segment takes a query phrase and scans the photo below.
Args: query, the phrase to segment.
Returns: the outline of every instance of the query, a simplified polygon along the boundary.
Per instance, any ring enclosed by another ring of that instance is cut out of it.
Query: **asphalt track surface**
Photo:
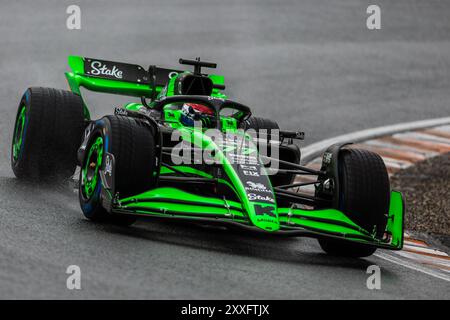
[[[332,258],[323,254],[314,239],[269,239],[182,224],[140,222],[129,229],[92,223],[82,217],[76,195],[63,188],[23,184],[13,177],[9,162],[9,151],[15,113],[20,96],[28,86],[67,87],[63,73],[67,69],[66,56],[71,54],[137,63],[145,65],[177,66],[178,57],[192,58],[197,56],[220,63],[218,73],[225,73],[229,96],[251,106],[257,115],[274,118],[287,129],[302,128],[307,134],[306,144],[356,130],[401,122],[448,116],[450,109],[450,1],[376,1],[382,9],[382,30],[370,31],[365,28],[367,1],[346,0],[272,1],[261,0],[245,1],[204,0],[200,1],[77,1],[82,10],[82,30],[72,31],[65,29],[66,8],[72,1],[1,1],[0,9],[0,298],[76,298],[241,299],[366,298],[373,299],[450,298],[450,283],[375,257],[356,260]],[[93,106],[95,116],[100,116],[127,99],[90,93],[88,100]],[[81,290],[66,290],[66,270],[68,265],[79,265],[82,273]],[[382,290],[368,290],[366,268],[372,264],[380,265],[382,273]]]

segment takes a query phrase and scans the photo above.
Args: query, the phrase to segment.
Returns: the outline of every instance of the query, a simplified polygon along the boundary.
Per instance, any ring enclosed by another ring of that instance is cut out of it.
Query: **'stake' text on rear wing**
[[[80,94],[79,87],[84,87],[90,90],[94,91],[140,97],[143,96],[150,97],[155,89],[158,92],[166,85],[170,78],[175,76],[184,71],[156,67],[152,68],[155,80],[153,86],[150,86],[151,81],[149,71],[138,65],[76,56],[69,56],[68,61],[73,72],[67,72],[66,75],[69,85],[73,92]]]

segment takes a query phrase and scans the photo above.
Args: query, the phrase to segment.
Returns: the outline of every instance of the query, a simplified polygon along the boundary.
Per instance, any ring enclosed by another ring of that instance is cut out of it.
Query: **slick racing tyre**
[[[155,139],[149,127],[143,121],[124,116],[106,116],[95,122],[94,126],[87,138],[86,148],[81,164],[79,183],[79,199],[82,211],[87,218],[96,221],[106,221],[121,225],[130,225],[136,221],[135,216],[120,214],[110,214],[102,207],[100,197],[102,186],[99,173],[105,158],[105,152],[111,153],[115,160],[114,178],[115,190],[121,198],[135,195],[154,188],[156,183],[155,166]]]
[[[350,219],[370,233],[374,235],[378,238],[382,238],[386,227],[390,198],[390,185],[387,171],[383,161],[380,156],[372,152],[366,150],[352,149],[342,149],[339,155],[339,181],[340,185],[339,204],[339,210],[345,213]],[[364,257],[372,255],[377,248],[366,245],[341,240],[327,239],[323,238],[318,240],[324,251],[332,255],[355,257]]]
[[[11,150],[11,166],[16,177],[25,180],[59,180],[70,177],[74,172],[77,162],[77,151],[80,145],[84,128],[83,104],[80,96],[68,91],[49,88],[33,87],[26,90],[20,101],[14,128]]]
[[[279,130],[279,125],[274,120],[251,116],[249,119],[245,120],[245,123],[241,124],[241,128],[248,129],[254,129],[256,132],[256,136],[261,140],[266,140],[268,142],[275,137],[271,134],[271,130]],[[293,163],[300,163],[300,151],[297,145],[293,144],[289,145],[279,145],[278,158],[281,160]],[[270,179],[273,186],[287,185],[293,182],[295,175],[290,173],[277,173],[270,176]],[[283,164],[279,165],[279,169],[293,169],[290,167]],[[268,150],[268,156],[275,156],[272,150]],[[282,202],[285,206],[286,203]]]
[[[248,129],[254,129],[258,138],[270,140],[271,138],[270,130],[279,130],[279,126],[278,123],[270,119],[252,116],[246,120],[241,124],[241,128]]]

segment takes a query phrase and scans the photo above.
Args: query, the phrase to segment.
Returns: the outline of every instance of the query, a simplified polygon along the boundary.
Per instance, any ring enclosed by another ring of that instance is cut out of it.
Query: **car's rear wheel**
[[[250,129],[254,129],[256,132],[256,136],[261,141],[268,143],[275,138],[275,136],[272,130],[279,130],[279,127],[278,123],[270,119],[256,117],[252,116],[241,125],[241,128]],[[300,163],[300,151],[297,145],[293,144],[291,145],[280,145],[278,149],[278,158],[281,160],[293,163]],[[278,173],[270,175],[270,179],[273,186],[287,185],[293,182],[295,175],[290,173]],[[267,156],[276,157],[276,154],[271,149],[267,148]],[[278,169],[291,169],[293,168],[283,164],[277,164]],[[287,205],[287,202],[283,201],[283,205]],[[279,137],[279,132],[277,134]]]
[[[45,180],[58,181],[71,176],[74,172],[77,161],[77,151],[82,139],[84,124],[83,104],[80,96],[68,91],[49,88],[32,87],[26,90],[20,101],[15,123],[11,149],[11,166],[16,177],[26,180]]]
[[[390,197],[390,187],[388,174],[383,161],[379,155],[366,150],[352,149],[342,149],[339,155],[339,182],[340,186],[339,203],[338,209],[346,214],[350,219],[373,235],[378,238],[382,237],[386,228]],[[377,249],[371,246],[342,240],[323,238],[318,240],[323,250],[332,255],[355,257],[364,257],[372,255]]]
[[[247,129],[254,129],[258,138],[270,140],[272,136],[271,134],[271,130],[279,130],[279,126],[278,123],[270,119],[259,117],[252,116],[246,120],[241,124],[241,127]]]
[[[115,161],[115,190],[121,198],[138,194],[153,188],[156,184],[155,165],[155,139],[149,127],[140,120],[123,116],[106,116],[96,122],[89,136],[81,166],[79,184],[79,198],[82,211],[87,218],[96,221],[106,221],[122,225],[129,225],[137,221],[135,216],[120,214],[111,214],[106,211],[101,204],[100,197],[102,186],[99,175],[107,152],[113,154]]]

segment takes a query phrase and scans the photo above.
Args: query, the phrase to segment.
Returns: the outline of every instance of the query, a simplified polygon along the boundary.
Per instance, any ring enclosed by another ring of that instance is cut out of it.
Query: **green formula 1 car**
[[[402,249],[404,205],[401,193],[390,190],[389,179],[384,163],[377,154],[345,145],[332,145],[324,153],[320,167],[311,168],[300,165],[300,151],[294,140],[303,138],[303,132],[281,131],[275,121],[252,116],[251,110],[245,105],[229,100],[224,92],[224,76],[203,73],[201,68],[215,68],[217,64],[201,61],[180,59],[180,63],[194,67],[193,72],[168,69],[152,66],[147,69],[137,65],[73,56],[69,56],[69,62],[72,72],[66,74],[71,91],[37,87],[28,88],[21,99],[16,118],[11,151],[12,170],[19,179],[55,182],[70,177],[79,171],[78,190],[81,208],[86,218],[129,226],[139,217],[186,220],[208,224],[220,224],[273,235],[317,237],[322,248],[329,254],[354,257],[370,256],[377,248],[397,250]],[[92,121],[87,105],[81,96],[80,87],[95,91],[138,97],[140,101],[115,108],[114,114]]]

